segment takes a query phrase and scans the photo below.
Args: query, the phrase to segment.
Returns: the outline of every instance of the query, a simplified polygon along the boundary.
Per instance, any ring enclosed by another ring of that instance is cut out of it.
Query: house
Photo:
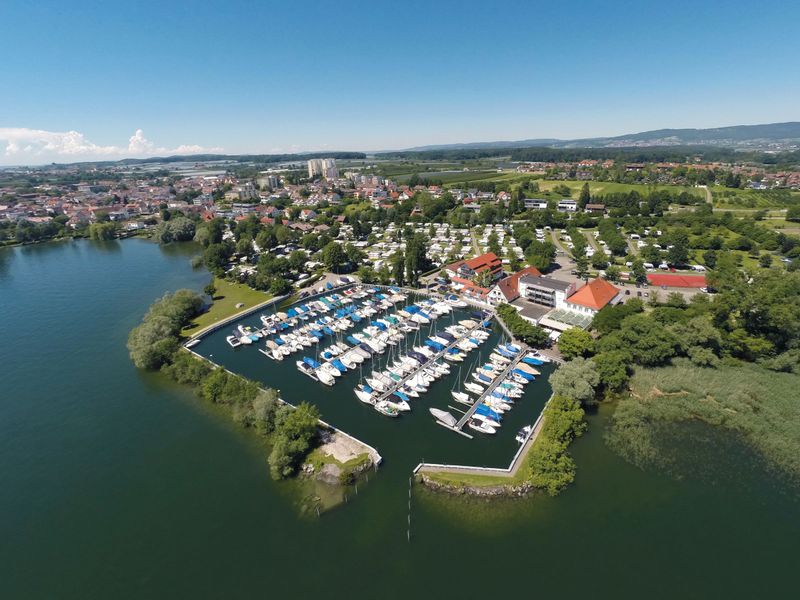
[[[452,277],[451,282],[454,288],[458,290],[459,294],[473,300],[484,302],[490,290],[486,288],[477,285],[470,280],[459,277]]]
[[[531,209],[542,210],[547,209],[548,205],[548,201],[545,199],[525,198],[523,202],[524,202],[524,207],[526,210]]]
[[[537,277],[541,276],[541,272],[534,267],[529,266],[500,280],[492,287],[487,295],[487,298],[490,304],[497,305],[503,303],[510,303],[520,297],[519,286],[519,282],[520,278],[526,275]]]
[[[447,265],[445,269],[447,273],[451,278],[458,277],[465,279],[472,279],[472,278],[488,269],[492,275],[492,279],[495,280],[502,276],[502,264],[501,259],[491,252],[490,252],[468,260],[463,260]]]
[[[564,308],[576,312],[590,315],[592,316],[614,300],[620,292],[620,290],[604,279],[597,278],[590,282],[578,290],[573,294],[567,298]]]
[[[568,199],[565,199],[558,202],[557,206],[557,210],[563,212],[577,212],[577,201]]]
[[[317,217],[317,213],[313,210],[309,209],[302,209],[299,215],[299,219],[307,222],[313,220]]]
[[[584,211],[588,213],[603,214],[605,213],[605,205],[596,203],[587,203],[584,208]]]
[[[575,291],[575,284],[538,275],[523,275],[518,282],[519,295],[533,303],[554,308],[563,308],[567,297]]]

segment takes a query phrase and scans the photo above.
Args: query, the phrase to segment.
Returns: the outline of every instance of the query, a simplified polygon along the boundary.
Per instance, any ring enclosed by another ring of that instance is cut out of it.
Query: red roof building
[[[498,281],[496,285],[492,287],[488,295],[488,299],[491,304],[509,303],[516,299],[520,296],[519,287],[519,279],[525,275],[529,275],[537,277],[541,276],[541,272],[534,267],[529,266]]]
[[[578,312],[591,313],[596,313],[613,300],[619,294],[619,289],[614,286],[606,280],[598,278],[585,285],[569,297],[566,300],[567,307]]]
[[[499,278],[502,274],[502,262],[494,253],[490,252],[468,260],[458,261],[446,266],[445,270],[451,278],[458,277],[465,279],[471,279],[486,270],[490,270],[494,279]]]

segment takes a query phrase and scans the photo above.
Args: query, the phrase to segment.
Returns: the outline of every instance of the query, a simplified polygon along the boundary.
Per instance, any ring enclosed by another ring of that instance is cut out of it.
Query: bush
[[[169,362],[179,346],[178,336],[181,330],[202,308],[202,298],[190,290],[179,290],[173,294],[167,294],[152,304],[141,324],[130,332],[127,344],[130,356],[136,366],[140,368],[154,370]]]
[[[593,362],[582,358],[577,358],[559,367],[550,377],[549,381],[554,395],[568,398],[585,403],[593,400],[595,396],[595,388],[600,384],[600,378]]]
[[[277,410],[275,421],[275,443],[268,459],[273,478],[280,479],[290,476],[295,472],[302,459],[309,451],[311,443],[317,434],[319,411],[315,406],[307,403],[302,403],[295,409],[285,406]]]
[[[575,438],[583,434],[587,427],[584,417],[584,412],[577,401],[555,394],[544,411],[544,420],[542,428],[528,458],[528,464],[532,484],[554,496],[572,482],[575,475],[575,465],[567,450],[569,443]]]
[[[502,319],[514,337],[532,346],[544,346],[549,340],[547,333],[541,328],[532,324],[521,317],[513,306],[506,304],[502,304],[497,307],[497,313]]]

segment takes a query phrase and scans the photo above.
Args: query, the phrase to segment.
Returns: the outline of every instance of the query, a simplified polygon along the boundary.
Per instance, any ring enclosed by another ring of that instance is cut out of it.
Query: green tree
[[[561,334],[558,340],[558,347],[563,356],[569,360],[576,357],[585,357],[591,355],[594,349],[594,341],[591,335],[586,331],[576,327],[572,327]]]
[[[111,222],[99,222],[97,223],[90,224],[88,230],[90,239],[95,240],[110,240],[117,236],[117,227],[115,223]]]
[[[593,362],[582,357],[578,357],[564,364],[551,375],[549,381],[554,395],[561,396],[585,403],[591,402],[595,396],[595,388],[600,384],[600,379]]]
[[[556,248],[551,242],[547,241],[542,242],[536,241],[532,241],[529,246],[524,250],[527,262],[541,271],[545,271],[549,269],[555,258],[556,252]]]
[[[215,286],[213,280],[211,283],[207,284],[204,288],[204,293],[213,299],[215,294],[217,290]]]
[[[391,274],[394,281],[398,286],[404,286],[405,282],[405,258],[401,250],[397,250],[391,257],[390,261],[392,266],[391,270]]]
[[[586,204],[590,203],[591,199],[590,193],[589,186],[588,182],[582,186],[578,200],[578,204],[581,209],[585,208]]]
[[[628,366],[631,361],[631,357],[629,353],[623,350],[613,350],[597,354],[591,358],[601,382],[608,389],[614,391],[621,391],[629,379],[629,373]]]
[[[336,242],[330,241],[322,250],[321,258],[327,269],[338,274],[346,260],[346,255],[341,245]]]
[[[284,478],[294,473],[300,461],[307,453],[310,448],[312,440],[316,437],[319,417],[319,411],[315,406],[304,402],[295,409],[285,406],[281,407],[276,411],[275,420],[275,440],[272,451],[268,459],[272,476],[277,479]]]

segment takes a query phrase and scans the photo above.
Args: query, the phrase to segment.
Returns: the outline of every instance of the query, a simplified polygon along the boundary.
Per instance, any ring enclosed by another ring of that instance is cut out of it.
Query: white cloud
[[[90,141],[81,133],[76,131],[60,132],[22,128],[0,128],[0,149],[4,146],[3,150],[7,161],[11,160],[18,164],[32,159],[41,162],[53,160],[92,160],[115,159],[130,157],[140,158],[159,155],[192,154],[212,152],[221,152],[222,148],[208,148],[197,145],[189,145],[185,144],[172,148],[158,146],[146,138],[143,131],[139,129],[130,137],[127,146],[101,146]]]

